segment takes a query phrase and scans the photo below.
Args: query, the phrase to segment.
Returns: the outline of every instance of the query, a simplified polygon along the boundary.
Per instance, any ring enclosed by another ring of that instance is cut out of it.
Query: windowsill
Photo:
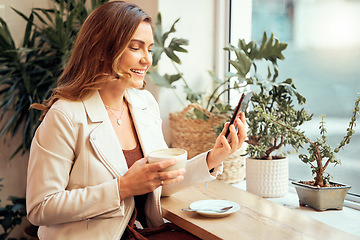
[[[298,197],[295,189],[293,185],[289,181],[289,190],[288,194],[284,197],[278,198],[266,198],[273,202],[308,216],[319,221],[331,226],[333,226],[343,231],[356,236],[360,237],[359,219],[360,217],[360,204],[355,202],[345,200],[344,206],[343,210],[337,210],[317,211],[309,207],[303,207],[299,206]],[[234,186],[243,190],[246,190],[246,182],[245,180],[238,183],[232,184]]]

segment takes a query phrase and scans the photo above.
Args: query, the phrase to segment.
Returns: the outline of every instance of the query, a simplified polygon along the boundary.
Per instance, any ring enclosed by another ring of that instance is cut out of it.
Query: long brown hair
[[[92,90],[99,90],[106,82],[117,80],[124,75],[121,71],[118,62],[123,52],[129,43],[134,33],[141,22],[144,21],[151,23],[151,17],[141,10],[138,6],[120,1],[112,1],[104,4],[95,9],[87,18],[80,30],[73,48],[71,56],[63,72],[58,81],[57,86],[53,91],[51,97],[43,102],[43,104],[36,103],[31,105],[31,108],[42,110],[43,112],[40,120],[42,120],[50,108],[58,99],[63,98],[75,101],[81,100],[85,98],[90,94]]]

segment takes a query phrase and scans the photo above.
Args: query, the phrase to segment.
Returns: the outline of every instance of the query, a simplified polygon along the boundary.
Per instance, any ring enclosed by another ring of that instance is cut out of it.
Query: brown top
[[[137,144],[135,148],[130,150],[123,150],[123,152],[129,168],[138,160],[143,158],[144,156],[136,133],[135,136]],[[137,211],[137,215],[136,219],[141,223],[144,228],[147,227],[146,220],[146,218],[144,208],[147,196],[147,194],[143,194],[143,195],[134,196],[135,203],[135,207]]]
[[[136,137],[137,144],[135,148],[130,150],[123,150],[124,155],[127,162],[127,164],[129,168],[138,160],[144,157],[142,152],[141,145],[139,143],[137,136]]]

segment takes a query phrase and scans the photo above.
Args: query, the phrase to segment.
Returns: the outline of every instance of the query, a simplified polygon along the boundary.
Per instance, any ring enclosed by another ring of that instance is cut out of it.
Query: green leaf
[[[187,53],[188,51],[181,46],[184,45],[188,45],[189,41],[187,39],[183,39],[173,38],[170,43],[168,47],[170,49],[173,51],[182,52]]]
[[[179,17],[172,25],[169,31],[165,32],[162,37],[162,40],[161,45],[164,46],[165,46],[165,42],[169,35],[172,33],[176,32],[175,26],[176,24],[180,19]]]
[[[159,12],[157,15],[157,20],[155,24],[154,32],[154,36],[155,46],[159,46],[160,47],[164,45],[163,42],[162,25],[162,20],[161,15]]]
[[[168,83],[171,85],[182,77],[182,74],[175,74],[171,75],[165,74],[165,77]]]
[[[196,108],[194,108],[194,113],[197,119],[200,119],[206,121],[209,119],[209,116],[208,116],[202,111]]]
[[[7,230],[8,229],[11,227],[12,223],[12,218],[9,212],[8,214],[6,214],[2,220],[1,224],[3,228]]]
[[[24,47],[28,46],[31,33],[31,29],[33,25],[33,20],[34,18],[33,11],[30,15],[29,20],[28,18],[27,24],[25,30],[24,38],[23,43],[23,47]]]
[[[16,212],[17,211],[24,210],[25,212],[25,206],[22,204],[14,204],[11,209],[11,211]]]
[[[149,74],[151,79],[154,83],[155,84],[162,87],[173,88],[175,87],[170,84],[173,84],[171,83],[175,81],[176,77],[174,76],[180,76],[178,75],[173,76],[175,77],[168,76],[170,75],[165,76],[161,76],[158,72],[153,71],[149,71],[148,74]]]
[[[160,61],[162,53],[163,53],[164,49],[159,47],[155,44],[152,49],[152,55],[153,61],[152,66],[155,67],[157,66],[159,61]]]
[[[37,11],[39,11],[46,16],[47,20],[52,24],[54,23],[53,18],[54,17],[50,15],[53,14],[54,14],[54,10],[38,8],[37,8],[32,9],[36,12]],[[42,22],[48,26],[50,26],[50,24],[46,22],[45,21],[42,17],[39,17],[39,18]],[[36,14],[36,16],[41,16],[38,14]]]
[[[4,50],[15,49],[15,44],[9,30],[7,25],[5,21],[1,18],[0,19],[1,26],[0,31],[0,38],[1,36],[0,42],[1,50]]]
[[[165,45],[167,39],[168,39],[169,35],[175,32],[176,32],[175,25],[181,19],[177,19],[172,25],[169,31],[168,31],[163,34],[162,31],[162,24],[161,15],[159,12],[157,16],[157,21],[155,25],[154,34],[154,38],[155,44],[152,50],[153,50],[153,66],[157,66],[163,52],[165,52],[165,53],[169,59],[178,64],[182,64],[180,58],[174,53],[177,52],[182,52],[186,53],[187,51],[183,46],[189,45],[188,44],[188,40],[180,38],[172,38],[168,46]]]
[[[200,92],[195,92],[191,90],[188,86],[184,86],[184,91],[186,94],[186,100],[190,101],[192,103],[199,103],[197,102],[201,101],[202,97],[202,93]]]
[[[69,0],[56,0],[53,9],[38,8],[34,8],[28,17],[24,14],[17,10],[13,9],[20,17],[26,21],[26,25],[24,36],[23,46],[20,48],[15,47],[13,40],[5,22],[0,18],[0,103],[1,107],[0,128],[0,137],[7,133],[13,136],[19,131],[21,131],[22,141],[11,156],[12,157],[19,153],[24,153],[30,148],[31,140],[36,128],[39,124],[40,111],[29,110],[29,105],[36,102],[40,103],[50,96],[52,88],[56,85],[58,77],[59,77],[71,51],[74,39],[81,25],[84,21],[88,14],[85,4],[86,0],[77,1]],[[104,0],[92,0],[92,6],[97,6],[108,1]],[[8,118],[4,121],[5,113],[10,113]],[[36,25],[35,22],[41,22],[41,27]]]
[[[216,74],[212,71],[208,71],[208,73],[209,73],[211,77],[214,81],[216,84],[220,84],[224,81],[222,80],[216,76]]]
[[[179,58],[172,50],[173,49],[165,48],[164,50],[166,54],[169,58],[170,59],[175,62],[179,64],[181,64],[181,62]]]

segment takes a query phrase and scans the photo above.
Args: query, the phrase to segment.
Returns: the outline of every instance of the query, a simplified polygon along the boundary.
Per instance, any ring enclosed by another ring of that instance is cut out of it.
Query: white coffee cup
[[[183,149],[177,148],[169,148],[167,149],[163,149],[154,151],[149,153],[148,156],[148,162],[150,163],[154,163],[174,158],[177,159],[177,163],[173,165],[162,170],[160,171],[164,171],[177,170],[185,167],[187,160],[187,151]]]

